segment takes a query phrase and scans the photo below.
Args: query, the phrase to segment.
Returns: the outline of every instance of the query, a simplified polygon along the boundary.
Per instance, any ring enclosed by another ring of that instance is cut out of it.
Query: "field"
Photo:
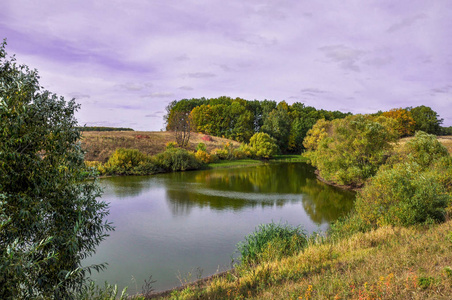
[[[154,155],[164,151],[167,143],[171,142],[175,142],[175,138],[174,133],[170,132],[124,131],[111,131],[109,132],[83,132],[81,141],[83,149],[86,151],[85,158],[86,161],[95,161],[106,162],[111,154],[118,148],[138,149],[139,151],[149,155]],[[202,139],[206,135],[195,133],[191,133],[188,149],[195,150],[198,143],[205,143],[208,152],[216,148],[220,148],[230,141],[236,148],[241,144],[224,138],[212,137],[212,141],[206,141]]]

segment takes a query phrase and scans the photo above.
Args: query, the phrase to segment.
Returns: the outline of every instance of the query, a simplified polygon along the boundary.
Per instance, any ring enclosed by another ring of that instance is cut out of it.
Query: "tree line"
[[[260,132],[267,133],[276,140],[281,152],[300,152],[303,148],[302,142],[308,130],[320,119],[332,120],[345,117],[352,114],[338,111],[329,111],[308,106],[298,102],[290,105],[284,101],[278,102],[271,100],[247,100],[240,98],[232,98],[223,96],[218,98],[199,98],[176,100],[170,103],[166,108],[167,112],[165,116],[166,130],[171,131],[181,127],[181,115],[184,123],[189,115],[191,124],[190,130],[210,135],[223,137],[247,143],[254,134]]]

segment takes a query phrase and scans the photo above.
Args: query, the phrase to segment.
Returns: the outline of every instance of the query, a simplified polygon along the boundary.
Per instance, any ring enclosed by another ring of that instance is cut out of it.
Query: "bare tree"
[[[171,124],[172,124],[171,128],[174,133],[175,133],[176,141],[179,147],[186,147],[188,144],[190,137],[191,125],[190,112],[188,111],[185,112],[181,111],[176,111],[172,116]]]

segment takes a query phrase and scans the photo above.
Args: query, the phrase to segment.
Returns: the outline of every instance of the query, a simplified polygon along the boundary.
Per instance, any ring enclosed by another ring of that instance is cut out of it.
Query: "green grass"
[[[207,168],[211,169],[222,168],[244,167],[247,166],[258,165],[263,163],[262,161],[253,159],[244,159],[240,160],[231,160],[233,161],[226,160],[208,164]]]
[[[275,161],[282,162],[280,161],[297,162],[306,162],[308,161],[307,158],[303,157],[302,155],[290,154],[288,155],[277,155],[273,157],[270,161]]]
[[[243,167],[257,165],[262,164],[268,162],[307,162],[307,159],[300,155],[278,155],[267,161],[264,161],[256,159],[251,159],[229,160],[224,160],[217,162],[208,164],[207,167],[209,169],[224,168]]]

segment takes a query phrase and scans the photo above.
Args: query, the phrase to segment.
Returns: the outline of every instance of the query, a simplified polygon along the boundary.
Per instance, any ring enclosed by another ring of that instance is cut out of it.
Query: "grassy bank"
[[[202,286],[188,286],[180,291],[175,291],[164,299],[340,299],[450,299],[452,291],[452,221],[443,224],[427,227],[413,227],[409,228],[393,227],[384,227],[365,233],[358,233],[348,238],[335,241],[311,240],[309,246],[298,254],[278,260],[263,263],[253,268],[233,271],[228,275],[213,279]]]
[[[136,149],[147,155],[155,155],[165,151],[166,145],[171,142],[175,142],[175,137],[173,132],[126,131],[92,132],[83,132],[81,141],[82,147],[86,152],[85,157],[85,161],[96,161],[104,163],[118,148],[131,149]],[[194,151],[199,143],[204,143],[208,152],[216,148],[221,148],[230,141],[237,148],[240,144],[239,142],[217,137],[211,137],[211,140],[203,140],[204,134],[191,133],[188,149]]]

